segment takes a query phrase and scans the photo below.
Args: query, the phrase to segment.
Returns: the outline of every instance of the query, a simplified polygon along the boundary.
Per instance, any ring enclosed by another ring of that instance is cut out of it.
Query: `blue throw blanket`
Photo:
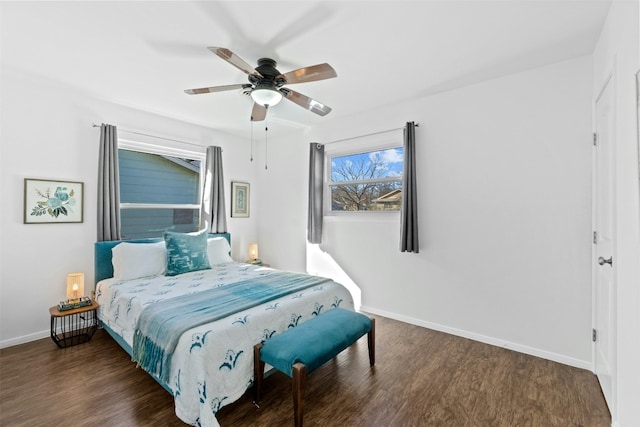
[[[325,282],[330,279],[289,272],[275,272],[268,275],[200,292],[166,300],[148,306],[142,311],[133,340],[133,360],[146,371],[157,376],[164,384],[168,384],[171,368],[171,358],[180,337],[187,330],[225,317],[287,295]]]

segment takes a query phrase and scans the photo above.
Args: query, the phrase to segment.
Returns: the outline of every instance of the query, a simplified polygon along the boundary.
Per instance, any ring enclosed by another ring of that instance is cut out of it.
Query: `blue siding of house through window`
[[[157,155],[126,150],[119,150],[120,185],[121,203],[159,203],[182,204],[198,204],[199,174],[161,156]]]
[[[121,203],[168,204],[198,204],[199,173],[159,155],[138,152],[127,150],[119,150],[120,186]],[[122,239],[126,239],[162,236],[163,231],[167,230],[183,232],[189,232],[197,229],[199,221],[199,211],[194,209],[191,222],[185,224],[184,215],[180,215],[175,209],[150,208],[138,209],[121,209],[122,228],[121,226]]]

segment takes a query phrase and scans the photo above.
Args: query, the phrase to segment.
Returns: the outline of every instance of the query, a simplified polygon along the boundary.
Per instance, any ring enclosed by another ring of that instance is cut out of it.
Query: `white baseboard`
[[[593,372],[593,367],[591,361],[582,360],[551,352],[487,336],[434,323],[425,321],[394,313],[369,307],[362,305],[359,310],[407,323],[415,325],[484,343],[553,361],[575,367],[588,370]]]
[[[48,337],[50,337],[50,329],[26,335],[10,339],[0,341],[0,348],[4,348],[13,346],[29,342]]]

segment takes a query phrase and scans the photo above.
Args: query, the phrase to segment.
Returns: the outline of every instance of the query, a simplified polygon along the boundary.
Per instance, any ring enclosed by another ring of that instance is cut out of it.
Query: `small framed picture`
[[[241,182],[232,182],[232,189],[231,202],[232,206],[231,217],[244,218],[249,217],[250,195],[250,184]]]
[[[83,205],[84,199],[82,182],[47,180],[25,178],[24,183],[24,224],[51,223],[83,223]]]

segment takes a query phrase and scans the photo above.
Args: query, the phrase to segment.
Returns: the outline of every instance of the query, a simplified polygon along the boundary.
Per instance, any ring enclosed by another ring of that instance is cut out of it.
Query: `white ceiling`
[[[322,121],[445,90],[591,53],[602,28],[611,0],[393,1],[299,1],[234,1],[6,2],[0,3],[2,44],[1,59],[4,64],[76,87],[104,99],[229,132],[246,134],[252,104],[250,98],[238,91],[186,96],[184,89],[247,82],[246,75],[207,50],[207,46],[227,47],[253,66],[260,57],[276,58],[280,72],[325,62],[336,68],[338,78],[294,85],[290,87],[334,108],[324,119],[285,100],[268,112],[269,125],[283,130],[311,126]]]

